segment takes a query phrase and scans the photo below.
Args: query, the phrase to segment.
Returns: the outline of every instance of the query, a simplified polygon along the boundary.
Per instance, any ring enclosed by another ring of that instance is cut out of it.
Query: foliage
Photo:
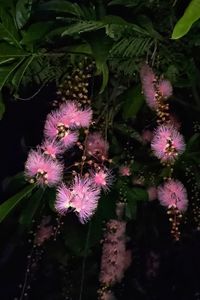
[[[72,82],[77,87],[74,77],[81,66],[93,65],[92,75],[89,79],[88,95],[94,114],[95,123],[91,125],[93,131],[100,130],[109,142],[109,157],[114,178],[111,190],[102,194],[96,213],[88,224],[83,225],[70,213],[64,218],[59,218],[55,210],[55,202],[56,192],[54,188],[41,188],[27,183],[18,176],[10,180],[9,184],[3,183],[3,190],[8,198],[0,206],[0,218],[1,226],[16,226],[18,240],[23,240],[23,248],[28,238],[34,245],[35,238],[44,216],[50,216],[49,222],[53,229],[52,237],[41,246],[45,249],[47,261],[59,266],[55,273],[58,278],[62,274],[55,299],[60,299],[69,292],[71,299],[95,299],[98,286],[98,278],[103,228],[108,220],[117,218],[115,207],[117,200],[126,203],[123,219],[128,223],[130,247],[140,248],[144,244],[147,249],[149,240],[167,244],[170,240],[168,224],[163,208],[159,205],[157,200],[149,202],[148,187],[160,185],[165,177],[170,177],[172,170],[170,166],[160,164],[159,160],[152,155],[149,142],[144,141],[143,134],[145,130],[153,131],[156,126],[156,113],[147,107],[139,78],[139,70],[144,62],[149,63],[160,77],[169,79],[175,89],[170,102],[170,109],[181,123],[181,129],[186,141],[186,150],[175,163],[173,171],[175,177],[183,181],[193,204],[187,214],[188,223],[182,226],[187,232],[199,226],[200,222],[193,209],[199,206],[199,159],[200,136],[199,132],[200,92],[199,21],[198,0],[192,0],[187,8],[179,1],[129,1],[115,0],[111,1],[91,0],[78,1],[52,0],[14,0],[10,1],[2,0],[0,11],[0,117],[4,119],[5,108],[8,115],[10,106],[14,101],[17,106],[22,102],[25,106],[33,103],[36,107],[33,113],[30,108],[28,117],[32,123],[32,116],[45,107],[45,115],[58,104],[58,99],[64,100]],[[130,285],[136,291],[135,295],[149,295],[149,283],[140,276],[135,266]],[[65,175],[67,181],[69,176],[71,160],[79,161],[81,155],[77,147],[75,155],[71,149],[63,158],[64,163],[69,161],[69,171]],[[38,145],[25,137],[23,129],[21,134],[24,160],[24,153]],[[131,176],[123,176],[118,172],[123,164],[130,168]],[[119,299],[126,298],[123,294],[123,286],[115,287]],[[83,142],[85,135],[85,131],[81,130],[80,137]],[[29,239],[29,230],[36,234]],[[45,117],[37,123],[44,125]],[[45,299],[42,293],[35,297]],[[72,93],[72,100],[76,99],[76,94]],[[145,255],[133,253],[134,257]],[[180,11],[184,13],[180,20]],[[59,288],[61,283],[64,291]]]

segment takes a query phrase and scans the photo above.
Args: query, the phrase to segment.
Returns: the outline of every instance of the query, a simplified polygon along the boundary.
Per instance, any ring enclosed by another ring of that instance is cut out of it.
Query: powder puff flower
[[[44,154],[51,156],[54,160],[55,159],[57,155],[61,154],[66,150],[62,147],[64,146],[60,143],[55,141],[52,141],[46,140],[42,143],[41,148]]]
[[[61,180],[63,171],[63,166],[56,160],[54,160],[38,151],[31,150],[29,153],[25,166],[25,175],[31,183],[37,183],[37,184],[42,186],[46,185],[51,186],[57,185]]]
[[[82,224],[86,222],[91,218],[95,211],[97,207],[99,198],[100,198],[100,189],[93,185],[93,181],[89,178],[82,178],[78,176],[76,176],[74,180],[74,182],[71,188],[72,192],[72,206],[77,214]]]
[[[124,166],[126,165],[122,166],[124,165],[120,166],[119,170],[119,174],[122,176],[130,176],[131,175],[131,171],[129,166]]]
[[[110,170],[106,169],[104,170],[100,169],[102,170],[92,172],[92,180],[95,186],[96,186],[105,190],[109,190],[110,187],[112,183],[113,179],[113,175],[112,175]]]
[[[154,186],[152,186],[148,188],[147,191],[149,199],[149,201],[152,201],[157,199],[157,188]]]
[[[166,182],[165,182],[163,186],[159,186],[158,189],[158,198],[161,204],[162,205],[168,208],[172,207],[176,207],[182,212],[186,211],[188,204],[187,192],[184,186],[180,181],[176,180],[170,180]]]
[[[71,128],[89,127],[92,120],[92,112],[91,108],[82,109],[79,107],[77,102],[73,101],[68,101],[68,102],[62,105],[61,104],[60,110],[61,116],[62,114],[61,122],[62,122],[67,126]]]
[[[87,155],[89,155],[95,157],[96,159],[103,160],[108,157],[108,148],[109,148],[108,144],[103,138],[100,132],[95,132],[90,134],[89,133],[86,143],[86,151]]]
[[[155,130],[153,139],[152,140],[151,147],[155,156],[163,162],[172,163],[174,162],[178,155],[183,153],[185,149],[185,145],[183,136],[172,126],[167,126],[161,125]]]
[[[77,132],[75,132],[69,129],[69,123],[66,117],[66,119],[65,120],[63,116],[59,110],[48,115],[47,118],[45,125],[44,132],[46,138],[55,141],[56,139],[60,141],[66,149],[68,149],[74,145],[77,141],[78,140],[78,136]]]
[[[145,64],[141,67],[140,72],[140,76],[142,84],[142,87],[145,98],[148,105],[151,109],[155,109],[156,107],[156,96],[155,98],[156,92],[155,87],[156,77],[151,68],[146,64]]]
[[[63,182],[59,188],[58,187],[57,193],[55,205],[55,209],[57,210],[59,214],[63,215],[67,213],[68,209],[71,207],[72,203],[72,194],[70,189],[69,189]]]
[[[161,93],[162,97],[166,99],[172,96],[173,90],[171,83],[169,80],[161,80],[160,79],[158,88],[160,93]]]

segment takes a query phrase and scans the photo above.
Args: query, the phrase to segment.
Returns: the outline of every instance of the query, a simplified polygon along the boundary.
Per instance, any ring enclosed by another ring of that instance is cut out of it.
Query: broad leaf
[[[6,60],[9,58],[23,57],[27,55],[30,55],[22,49],[14,47],[14,46],[9,44],[5,42],[1,42],[0,45],[0,58],[2,58]],[[2,61],[1,62],[2,64]]]
[[[18,193],[10,198],[2,204],[0,206],[0,222],[2,222],[11,211],[18,205],[20,201],[29,195],[35,187],[35,185],[28,185],[22,190]]]
[[[19,41],[19,37],[14,21],[9,14],[2,9],[0,9],[0,41],[1,39],[5,40],[11,44],[13,44],[19,48],[21,48]]]
[[[18,1],[16,5],[16,22],[19,29],[23,28],[25,24],[26,24],[30,17],[32,5],[32,0],[18,0]]]
[[[193,23],[197,21],[200,17],[200,0],[192,0],[186,9],[183,15],[176,24],[173,31],[172,35],[172,39],[178,39],[182,37],[186,34],[187,34],[191,27],[192,27]]]
[[[24,60],[23,62],[16,71],[12,79],[12,83],[13,85],[16,89],[17,90],[21,82],[24,75],[31,64],[35,57],[33,55],[29,57]]]
[[[23,36],[22,43],[26,45],[29,44],[36,43],[34,42],[39,41],[42,39],[43,42],[43,37],[51,30],[53,25],[54,25],[54,22],[39,22],[37,23],[31,24],[28,28],[24,33]]]
[[[25,208],[22,212],[21,216],[20,217],[19,222],[24,225],[30,225],[34,216],[40,205],[42,199],[44,195],[44,190],[38,189],[28,200],[27,206]]]
[[[51,1],[44,3],[39,6],[39,10],[41,10],[48,11],[46,10],[53,11],[62,13],[66,13],[81,17],[80,16],[82,15],[82,11],[78,4],[67,1],[57,0],[59,1]]]
[[[19,59],[21,60],[14,61],[11,65],[5,66],[1,66],[0,69],[0,91],[2,88],[6,83],[9,78],[12,74],[18,67],[23,62],[24,58]]]

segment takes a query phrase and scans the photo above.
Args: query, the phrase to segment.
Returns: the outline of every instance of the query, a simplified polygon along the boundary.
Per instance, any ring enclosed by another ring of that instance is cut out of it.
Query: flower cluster
[[[155,110],[158,108],[159,104],[159,98],[167,99],[172,95],[173,91],[171,83],[168,80],[158,79],[151,68],[146,64],[145,64],[141,67],[140,72],[140,76],[142,84],[142,87],[145,98],[148,105],[151,109]]]
[[[92,123],[92,110],[89,106],[85,107],[82,103],[89,103],[85,97],[83,101],[82,97],[78,103],[78,99],[72,101],[70,100],[61,103],[60,107],[48,114],[44,128],[44,140],[37,150],[31,150],[28,156],[25,166],[25,175],[29,182],[34,183],[40,186],[58,186],[55,207],[57,211],[60,215],[65,215],[68,211],[73,211],[78,215],[79,219],[82,223],[86,222],[93,214],[97,207],[101,190],[109,190],[113,179],[111,171],[104,166],[104,162],[108,157],[108,144],[99,132],[89,133],[89,128]],[[62,157],[66,151],[73,147],[76,143],[81,151],[83,151],[81,163],[74,163],[74,167],[80,166],[79,170],[71,170],[74,177],[71,183],[66,184],[62,182],[65,169],[64,161],[61,161]],[[81,144],[78,140],[80,128],[85,128],[85,141]]]

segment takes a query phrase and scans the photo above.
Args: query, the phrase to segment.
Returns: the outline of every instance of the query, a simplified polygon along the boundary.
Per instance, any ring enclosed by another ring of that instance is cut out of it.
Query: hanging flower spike
[[[152,69],[146,64],[145,64],[141,67],[140,72],[140,77],[141,79],[143,92],[148,106],[152,109],[154,110],[156,107],[156,96],[155,98],[156,91],[154,86],[156,81],[156,77]]]
[[[109,190],[111,185],[112,185],[113,180],[113,176],[110,170],[106,169],[104,170],[103,169],[96,171],[92,172],[92,180],[95,186],[99,187],[97,188],[101,188],[106,191],[108,191]]]
[[[61,181],[63,172],[63,166],[56,160],[54,160],[38,151],[31,150],[29,153],[25,166],[25,177],[32,183],[36,183],[41,186],[48,185],[48,186],[52,186],[56,185]]]
[[[86,154],[90,156],[92,156],[100,160],[103,160],[108,157],[108,152],[109,146],[108,144],[99,132],[89,133],[86,143]]]
[[[168,208],[173,207],[177,207],[180,212],[185,212],[187,209],[188,203],[187,192],[184,186],[180,181],[176,180],[170,180],[166,182],[165,182],[163,186],[159,186],[158,189],[158,198],[161,204],[162,205]]]
[[[60,215],[64,215],[69,211],[67,210],[71,207],[71,203],[72,197],[71,190],[68,188],[66,186],[63,182],[59,188],[58,187],[57,193],[55,205],[55,208]]]
[[[44,154],[48,155],[54,159],[59,155],[64,153],[65,149],[64,149],[62,144],[58,142],[54,141],[44,140],[44,141],[41,146],[41,148]]]
[[[72,196],[71,205],[74,209],[78,216],[81,223],[85,223],[86,222],[91,218],[95,211],[97,207],[99,198],[100,198],[100,189],[94,186],[93,181],[89,178],[81,178],[80,176],[76,176],[73,184],[71,187],[71,192]]]
[[[116,283],[121,281],[127,268],[128,268],[131,262],[131,254],[129,250],[126,250],[126,222],[114,220],[110,220],[107,224],[106,232],[104,238],[104,242],[102,252],[101,268],[100,277],[100,281],[101,285],[108,287],[112,286]]]
[[[52,141],[59,140],[65,148],[65,150],[66,150],[72,147],[76,143],[78,139],[78,135],[77,132],[71,131],[68,126],[69,124],[69,120],[64,118],[61,112],[59,111],[55,111],[47,116],[47,120],[46,121],[44,130],[44,134],[46,138],[51,140]]]
[[[153,139],[152,140],[151,147],[155,156],[159,159],[160,159],[162,163],[172,163],[176,160],[177,156],[183,153],[185,149],[185,144],[183,136],[172,126],[167,126],[161,125],[155,130]]]

